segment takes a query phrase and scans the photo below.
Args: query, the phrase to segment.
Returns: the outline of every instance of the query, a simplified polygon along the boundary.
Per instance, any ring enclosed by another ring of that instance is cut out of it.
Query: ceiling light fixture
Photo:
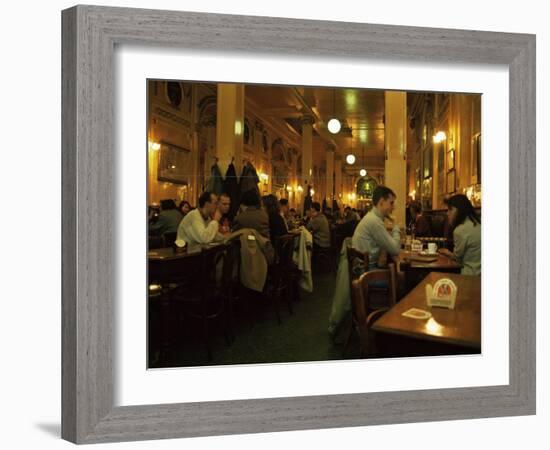
[[[338,134],[341,129],[341,124],[339,120],[337,118],[333,117],[328,122],[327,126],[329,131],[333,134]],[[335,91],[333,88],[333,116],[335,116]]]

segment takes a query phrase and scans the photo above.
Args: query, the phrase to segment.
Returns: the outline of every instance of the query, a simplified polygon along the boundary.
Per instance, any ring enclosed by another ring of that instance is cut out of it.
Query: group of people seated
[[[177,239],[182,239],[188,244],[207,244],[216,240],[221,240],[225,235],[243,228],[252,228],[268,239],[272,240],[288,233],[299,225],[305,225],[312,234],[314,248],[325,249],[331,247],[331,226],[327,217],[321,210],[321,205],[314,201],[303,219],[299,219],[295,210],[290,208],[287,199],[279,199],[271,194],[260,197],[257,190],[251,189],[242,195],[240,207],[236,215],[231,218],[231,197],[226,194],[216,195],[206,191],[200,196],[197,208],[193,209],[187,201],[182,201],[178,208],[173,200],[162,200],[160,204],[161,210],[156,220],[150,223],[148,231],[152,234],[177,233]],[[401,250],[401,231],[392,218],[396,196],[390,188],[383,186],[378,186],[373,193],[371,210],[361,218],[357,212],[348,207],[344,209],[343,224],[353,223],[355,228],[352,239],[353,247],[362,252],[369,252],[370,270],[377,264],[379,254],[383,249],[390,255],[397,255]],[[458,194],[446,199],[448,224],[451,231],[455,250],[439,249],[440,252],[458,261],[463,266],[462,274],[481,275],[481,222],[471,203],[465,195]],[[429,223],[423,215],[420,202],[414,201],[408,205],[410,214],[407,228],[417,236],[430,236],[431,231]]]
[[[326,216],[321,211],[319,202],[314,202],[307,212],[307,217],[303,220],[299,219],[294,208],[289,208],[288,199],[279,199],[271,194],[260,197],[257,190],[251,189],[242,195],[238,211],[232,218],[230,214],[231,206],[231,197],[226,194],[217,195],[210,192],[205,192],[198,198],[198,205],[194,210],[187,201],[183,201],[178,208],[173,200],[161,200],[160,205],[160,212],[156,217],[150,216],[149,233],[153,235],[163,235],[167,233],[177,233],[176,239],[185,241],[188,245],[201,244],[207,244],[224,238],[227,234],[245,228],[252,228],[268,239],[273,240],[288,233],[302,224],[306,225],[308,230],[312,233],[314,247],[330,248],[330,227]]]
[[[354,232],[352,239],[352,246],[358,251],[369,254],[369,267],[364,270],[371,270],[377,267],[380,251],[385,250],[390,256],[397,256],[401,251],[401,230],[394,222],[392,214],[395,205],[396,195],[390,188],[383,186],[377,186],[373,193],[373,208],[361,219]],[[446,199],[448,222],[452,230],[454,248],[452,252],[446,248],[439,249],[440,253],[454,259],[462,265],[461,273],[468,275],[481,275],[481,221],[469,199],[464,195],[458,194]],[[430,232],[428,222],[422,215],[422,211],[419,202],[414,202],[410,205],[411,213],[411,228],[416,231],[416,236],[429,236]]]

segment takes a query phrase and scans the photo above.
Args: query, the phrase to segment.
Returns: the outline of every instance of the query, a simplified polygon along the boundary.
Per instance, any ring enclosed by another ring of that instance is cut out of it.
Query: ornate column
[[[312,156],[313,136],[313,125],[315,122],[313,116],[303,116],[302,119],[302,178],[301,183],[305,189],[305,185],[312,182],[313,168]]]
[[[303,193],[300,205],[300,211],[303,212],[304,201],[307,194],[307,185],[313,186],[313,163],[312,158],[313,136],[313,125],[315,121],[313,117],[308,115],[302,116],[302,178],[299,182],[303,188]]]
[[[332,205],[334,197],[334,168],[335,148],[334,144],[328,143],[326,147],[326,198],[327,206],[332,209]]]
[[[242,166],[243,144],[244,116],[244,85],[240,84],[218,83],[217,88],[216,156],[218,159],[218,164],[223,176],[233,157],[238,174]]]
[[[337,201],[340,208],[341,204],[345,200],[343,194],[342,171],[342,158],[336,154],[334,162],[335,183],[334,190],[335,194],[335,198]]]
[[[395,203],[396,207],[394,211],[394,215],[396,219],[396,223],[401,226],[405,226],[406,178],[406,141],[407,131],[406,102],[406,92],[385,91],[385,185],[394,191],[397,197]]]

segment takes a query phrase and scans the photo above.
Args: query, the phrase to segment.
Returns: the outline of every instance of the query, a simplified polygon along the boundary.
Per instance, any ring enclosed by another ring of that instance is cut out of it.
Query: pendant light
[[[363,169],[360,169],[359,173],[361,177],[365,177],[367,174],[367,172],[365,168],[361,168]],[[362,162],[364,166],[365,164],[365,158],[364,151],[364,147],[363,145],[362,152]]]
[[[338,134],[341,129],[341,124],[339,120],[335,117],[335,89],[333,89],[333,118],[331,118],[328,122],[327,126],[329,131],[333,134]]]
[[[355,163],[356,159],[355,155],[353,153],[353,135],[351,135],[351,151],[346,157],[346,161],[349,165],[353,165]]]

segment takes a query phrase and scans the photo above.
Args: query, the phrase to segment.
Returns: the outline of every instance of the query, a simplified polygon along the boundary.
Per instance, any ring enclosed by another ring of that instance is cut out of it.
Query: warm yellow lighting
[[[260,180],[265,184],[267,184],[269,178],[268,174],[261,172],[259,175]]]
[[[237,120],[235,123],[235,134],[237,135],[241,135],[242,133],[242,125],[241,121]]]
[[[155,151],[156,151],[160,150],[161,146],[161,144],[157,142],[149,141],[149,149]]]
[[[327,125],[329,132],[331,132],[333,134],[337,134],[341,129],[341,124],[339,120],[335,118],[331,118],[333,119],[330,119]]]
[[[446,133],[443,131],[438,131],[433,137],[433,142],[435,143],[439,143],[445,141],[447,137],[446,138]]]
[[[365,169],[361,169],[359,172],[359,173],[361,177],[365,177],[367,175],[367,171]]]
[[[442,335],[443,329],[443,327],[436,321],[435,321],[432,316],[425,325],[426,330],[432,335]]]
[[[310,193],[312,197],[315,193],[314,189],[310,189]]]
[[[345,93],[345,99],[346,105],[349,110],[354,110],[357,104],[357,98],[355,90],[346,90]]]
[[[351,165],[353,165],[354,164],[356,159],[354,154],[348,154],[346,157],[346,162]]]
[[[416,196],[416,191],[414,190],[410,192],[410,196],[411,196],[414,201]]]
[[[303,193],[303,187],[300,185],[297,186],[297,191],[301,193],[302,191]]]
[[[292,186],[288,185],[290,186],[286,186],[288,187],[286,188],[288,192],[292,192],[293,189]]]
[[[153,284],[149,285],[149,290],[153,292],[155,292],[161,289],[161,285],[157,284]]]
[[[172,164],[171,169],[175,169],[176,167],[177,166],[173,165]]]
[[[361,143],[366,143],[367,139],[367,130],[366,130],[362,129],[364,130],[359,130],[359,138]]]

